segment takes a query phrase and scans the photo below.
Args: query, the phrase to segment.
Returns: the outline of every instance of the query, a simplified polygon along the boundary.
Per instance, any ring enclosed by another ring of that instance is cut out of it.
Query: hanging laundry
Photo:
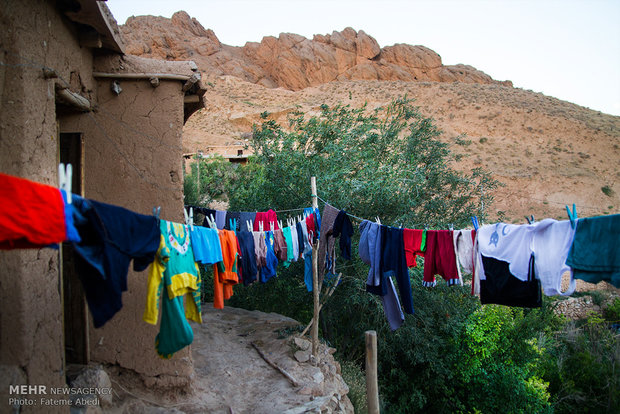
[[[190,233],[188,226],[160,219],[159,227],[160,233],[160,242],[156,257],[150,269],[147,286],[147,299],[143,319],[146,323],[157,324],[159,303],[161,300],[162,312],[160,331],[155,340],[155,346],[159,356],[167,359],[193,341],[193,331],[186,320],[192,320],[198,323],[202,323],[201,310],[201,281],[199,268],[194,259]],[[183,296],[188,296],[183,307]]]
[[[265,265],[260,270],[260,281],[263,283],[267,282],[271,278],[276,276],[276,271],[278,260],[275,254],[274,249],[274,235],[272,231],[266,231],[265,234],[265,240],[267,248],[266,257],[266,261]]]
[[[296,226],[296,230],[298,242],[298,253],[299,251],[298,258],[299,258],[303,257],[305,246],[302,227],[302,222],[297,222],[295,228]]]
[[[122,308],[122,292],[127,291],[127,276],[131,259],[135,271],[144,271],[154,259],[160,243],[160,230],[157,218],[136,213],[120,207],[86,199],[73,195],[71,200],[74,207],[74,222],[82,241],[73,244],[75,255],[75,267],[84,289],[86,299],[93,318],[95,328],[101,327]]]
[[[247,224],[247,223],[251,223],[251,228],[253,228],[253,223],[256,217],[256,212],[240,212],[239,227],[239,228],[244,230],[248,229]]]
[[[403,234],[403,229],[385,226],[381,226],[382,248],[381,267],[382,277],[395,276],[405,313],[414,314],[411,289],[408,269],[405,254]]]
[[[283,233],[283,229],[277,229],[273,231],[274,241],[274,251],[279,261],[284,262],[287,260],[287,254],[288,256],[286,240]]]
[[[194,226],[190,232],[192,248],[195,261],[202,264],[209,265],[215,264],[223,260],[221,246],[218,231],[209,227]]]
[[[307,216],[305,220],[307,231],[310,241],[311,244],[314,244],[318,238],[318,232],[316,228],[315,214],[310,214],[312,215]]]
[[[534,253],[536,266],[536,275],[541,281],[544,293],[548,296],[555,295],[569,295],[574,292],[576,284],[572,274],[567,292],[561,292],[562,275],[571,269],[566,264],[567,257],[575,236],[575,230],[571,228],[569,220],[559,221],[551,219],[546,219],[532,224],[516,225],[500,223],[480,227],[478,231],[478,242],[480,254],[487,257],[491,257],[509,263],[510,273],[522,281],[528,280],[530,256]]]
[[[352,224],[345,210],[341,210],[336,218],[333,229],[333,237],[340,237],[339,242],[341,258],[342,257],[347,260],[351,260],[351,237],[353,234],[353,229]]]
[[[476,230],[453,230],[453,237],[455,253],[458,260],[457,263],[457,270],[459,273],[459,277],[462,281],[461,268],[466,273],[473,274],[474,266],[474,242],[476,234]]]
[[[233,286],[239,282],[238,267],[238,255],[237,239],[233,231],[225,230],[220,230],[219,234],[223,257],[223,261],[214,266],[214,292],[213,307],[217,309],[223,309],[225,300],[229,299],[233,293]]]
[[[365,220],[359,225],[360,233],[359,254],[362,261],[370,266],[366,287],[367,292],[381,296],[382,303],[389,325],[392,330],[396,330],[402,325],[404,318],[400,302],[391,279],[386,273],[382,273],[381,268],[383,235],[382,226],[378,224]]]
[[[311,292],[313,289],[313,274],[312,251],[312,242],[313,234],[308,232],[307,223],[308,221],[304,220],[300,222],[300,226],[302,233],[304,250],[303,248],[304,266],[304,281],[308,292]]]
[[[254,231],[260,231],[260,223],[263,223],[263,229],[264,231],[279,229],[279,225],[277,221],[277,216],[276,212],[271,209],[266,212],[257,212],[255,217],[254,224]],[[271,227],[273,222],[273,228]]]
[[[286,246],[286,257],[283,266],[288,267],[295,259],[295,246],[293,240],[292,226],[287,226],[282,229],[282,232]],[[296,234],[295,239],[296,241]]]
[[[219,210],[215,210],[215,219],[218,230],[223,230],[225,226],[226,222],[226,218],[227,212],[225,211]]]
[[[403,234],[404,246],[406,257],[408,267],[417,267],[416,256],[424,257],[424,253],[426,249],[426,230],[416,229],[403,229]]]
[[[318,252],[318,274],[319,286],[321,286],[323,279],[326,274],[334,274],[336,270],[335,267],[335,239],[333,236],[333,227],[336,219],[340,211],[328,204],[326,204],[323,210],[321,225],[322,230],[320,237]]]
[[[60,190],[51,186],[34,182],[29,180],[0,173],[0,220],[0,249],[33,248],[43,248],[66,241],[79,241],[79,235],[72,222],[73,206],[67,203]]]
[[[424,268],[423,285],[427,287],[435,286],[436,282],[435,275],[441,275],[449,286],[460,283],[456,263],[456,257],[453,243],[453,232],[449,230],[428,230],[427,232]]]
[[[603,280],[607,281],[617,288],[620,288],[620,214],[578,219],[576,225],[576,230],[573,242],[567,259],[566,264],[573,268],[574,276],[589,283],[597,283]]]
[[[362,261],[370,266],[366,283],[367,287],[377,287],[381,285],[381,270],[380,266],[381,258],[381,250],[382,242],[381,238],[380,225],[365,220],[360,223],[359,228],[360,233],[359,252]],[[388,293],[386,289],[376,294],[383,296]]]
[[[387,293],[385,296],[381,296],[382,305],[390,328],[393,331],[397,330],[404,322],[405,317],[398,297],[396,293],[396,290],[391,277],[387,277]]]
[[[541,307],[542,302],[541,293],[540,281],[536,279],[535,270],[535,260],[534,255],[531,255],[528,266],[528,277],[524,282],[512,274],[507,262],[485,256],[481,256],[485,275],[485,279],[480,279],[480,299],[482,304],[497,304],[510,306],[534,308]]]
[[[243,283],[246,286],[256,281],[258,271],[253,233],[242,229],[236,233],[241,253],[241,263]]]
[[[229,230],[236,231],[240,229],[248,230],[247,229],[247,227],[243,227],[243,228],[239,226],[240,222],[240,212],[236,212],[228,211],[226,213],[225,220],[225,224],[224,229]],[[237,223],[235,228],[231,228],[231,220],[236,220],[233,222]]]
[[[255,254],[257,265],[259,269],[266,266],[267,247],[265,239],[265,232],[256,231],[252,232],[255,248]]]
[[[214,221],[215,220],[216,214],[216,210],[214,209],[209,209],[198,207],[194,207],[195,212],[199,212],[205,216],[204,220],[202,224],[203,227],[209,227],[209,224],[207,220],[208,217],[212,217]]]

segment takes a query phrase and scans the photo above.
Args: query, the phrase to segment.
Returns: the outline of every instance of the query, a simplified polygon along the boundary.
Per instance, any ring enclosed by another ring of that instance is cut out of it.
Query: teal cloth
[[[160,331],[155,340],[155,345],[158,355],[163,358],[167,359],[171,358],[173,354],[187,346],[193,342],[194,335],[191,327],[186,319],[184,312],[183,297],[179,296],[170,299],[164,291],[162,298],[162,316],[160,326]],[[168,277],[165,273],[164,278]]]
[[[617,288],[620,288],[620,214],[578,219],[574,240],[566,262],[573,270],[574,277],[590,283],[597,283],[603,280],[607,281]]]
[[[293,245],[292,236],[293,238],[292,232],[292,228],[290,227],[284,227],[282,230],[286,245],[287,245],[287,258],[283,265],[286,267],[288,267],[294,259]]]

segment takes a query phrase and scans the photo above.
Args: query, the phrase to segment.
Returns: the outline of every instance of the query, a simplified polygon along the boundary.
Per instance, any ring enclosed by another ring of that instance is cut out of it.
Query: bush
[[[549,382],[549,390],[552,396],[552,402],[556,413],[617,413],[620,409],[620,340],[608,329],[607,324],[601,317],[593,314],[588,319],[582,326],[577,326],[573,323],[567,324],[565,328],[554,335],[547,345],[547,351],[545,357],[543,379]]]

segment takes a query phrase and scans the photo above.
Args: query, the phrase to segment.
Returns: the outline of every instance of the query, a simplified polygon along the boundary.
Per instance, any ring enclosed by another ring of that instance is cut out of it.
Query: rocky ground
[[[147,389],[139,377],[134,374],[111,367],[100,369],[91,369],[76,380],[82,386],[113,387],[113,398],[101,401],[101,406],[73,410],[76,413],[149,414],[165,413],[190,414],[199,413],[232,414],[248,413],[259,414],[278,413],[299,414],[307,412],[334,413],[353,413],[353,407],[347,396],[348,388],[340,374],[340,366],[331,355],[336,350],[321,345],[319,350],[320,360],[316,367],[309,355],[310,341],[296,337],[294,328],[300,326],[299,322],[280,315],[227,307],[222,310],[213,309],[212,304],[205,304],[203,308],[203,325],[192,324],[195,336],[192,346],[192,355],[195,371],[192,388],[188,390],[161,390]],[[266,362],[256,349],[257,347],[268,359],[287,373],[290,379]]]

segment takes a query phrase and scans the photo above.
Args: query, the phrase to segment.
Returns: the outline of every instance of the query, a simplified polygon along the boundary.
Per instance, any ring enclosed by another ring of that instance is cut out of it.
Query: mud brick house
[[[183,219],[182,130],[185,120],[202,105],[203,86],[194,62],[170,62],[125,55],[118,27],[105,2],[92,0],[6,0],[0,4],[0,172],[51,185],[58,186],[58,162],[70,162],[74,165],[73,192],[92,199],[118,205],[145,214],[151,214],[153,206],[161,206],[161,218],[178,221]],[[66,365],[91,363],[112,364],[137,372],[148,384],[167,386],[185,386],[193,373],[191,354],[186,348],[171,360],[160,360],[154,349],[154,339],[158,329],[141,321],[145,303],[147,273],[129,272],[128,291],[123,294],[124,308],[101,329],[94,329],[79,283],[72,271],[70,249],[65,246],[60,251],[51,249],[0,251],[0,401],[4,412],[10,384],[27,384],[57,387],[66,385]],[[22,408],[22,412],[68,412],[68,407]]]

